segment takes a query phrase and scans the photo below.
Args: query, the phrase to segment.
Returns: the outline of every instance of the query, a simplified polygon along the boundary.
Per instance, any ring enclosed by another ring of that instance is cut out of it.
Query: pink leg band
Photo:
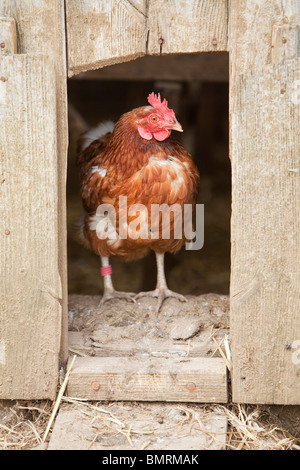
[[[107,265],[109,266],[101,267],[101,274],[102,276],[111,275],[112,273],[112,269],[111,265]]]

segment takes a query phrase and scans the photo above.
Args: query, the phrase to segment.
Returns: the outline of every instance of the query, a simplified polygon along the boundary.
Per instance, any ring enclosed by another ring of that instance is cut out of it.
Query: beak
[[[169,128],[172,130],[178,131],[179,132],[183,132],[183,130],[181,124],[176,120],[175,124],[171,127]]]

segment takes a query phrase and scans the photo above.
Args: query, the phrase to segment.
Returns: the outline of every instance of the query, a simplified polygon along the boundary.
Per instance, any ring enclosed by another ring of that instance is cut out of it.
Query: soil
[[[188,295],[186,304],[175,299],[166,299],[159,314],[155,313],[156,299],[147,297],[139,299],[136,303],[119,300],[110,301],[100,308],[101,296],[93,296],[71,295],[69,299],[69,308],[70,350],[86,355],[95,356],[116,356],[148,354],[154,356],[178,356],[195,355],[205,357],[218,356],[216,345],[211,338],[213,324],[215,327],[213,332],[216,340],[221,342],[228,330],[229,314],[229,301],[228,296],[215,294],[208,294],[196,297]]]

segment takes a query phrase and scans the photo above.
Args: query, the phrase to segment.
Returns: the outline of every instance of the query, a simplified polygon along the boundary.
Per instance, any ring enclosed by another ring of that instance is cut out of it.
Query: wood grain
[[[227,10],[228,9],[227,0],[218,0],[214,1],[206,0],[188,1],[166,0],[151,0],[149,3],[148,19],[149,39],[147,53],[152,54],[161,54],[195,52],[204,52],[227,51],[227,29],[228,25]]]
[[[2,358],[0,366],[0,397],[8,399],[53,398],[56,392],[60,343],[61,313],[61,287],[57,261],[59,255],[57,206],[58,200],[57,173],[57,136],[55,78],[53,62],[48,58],[25,55],[3,56],[0,62],[0,76],[5,77],[5,81],[0,81],[0,137],[1,146],[0,157],[0,172],[1,176],[0,193],[1,214],[0,229],[0,280],[1,304],[0,342],[2,346]]]
[[[68,75],[72,76],[83,71],[96,69],[103,66],[134,59],[145,54],[146,42],[146,3],[141,1],[135,2],[124,0],[108,0],[104,2],[100,0],[87,1],[83,0],[66,0],[66,13],[68,41]]]
[[[227,427],[227,419],[220,406],[216,411],[202,406],[190,404],[148,402],[144,403],[129,402],[125,403],[121,402],[93,404],[80,402],[74,405],[74,403],[65,403],[60,408],[51,433],[47,450],[87,450],[104,451],[100,459],[100,465],[106,466],[105,456],[109,452],[112,456],[125,455],[120,451],[136,452],[140,461],[147,455],[140,450],[153,452],[157,451],[160,459],[159,449],[169,454],[169,462],[172,463],[171,457],[175,449],[184,451],[185,464],[187,464],[187,455],[198,454],[200,449],[211,450],[225,450],[228,440]],[[122,460],[119,465],[126,464],[126,460]],[[176,454],[178,465],[180,461]],[[149,466],[151,461],[149,457]]]
[[[66,185],[67,163],[68,132],[66,78],[66,49],[64,0],[25,0],[1,0],[0,5],[0,15],[13,18],[17,26],[17,52],[21,54],[46,55],[53,61],[55,72],[55,78],[52,85],[56,90],[56,96],[57,148],[56,156],[58,167],[56,178],[58,187],[58,197],[56,209],[48,208],[49,212],[54,210],[58,211],[58,229],[57,234],[59,246],[59,255],[57,259],[59,274],[62,287],[62,306],[63,310],[62,325],[57,334],[61,336],[62,343],[61,350],[61,363],[66,362],[68,353],[67,348],[67,256],[66,205]]]
[[[4,396],[8,398],[47,398],[55,396],[58,379],[59,361],[51,355],[59,356],[63,364],[67,359],[67,294],[66,231],[66,200],[65,193],[68,134],[67,122],[66,67],[64,8],[64,0],[52,0],[38,1],[2,0],[0,4],[0,15],[14,20],[17,27],[17,57],[13,54],[2,67],[12,66],[10,81],[1,83],[5,88],[5,99],[12,99],[11,93],[15,93],[16,107],[7,107],[5,118],[9,130],[4,141],[5,151],[2,155],[4,185],[14,183],[14,188],[7,186],[10,191],[2,189],[1,202],[9,215],[7,222],[14,225],[13,218],[16,217],[17,232],[25,234],[23,240],[18,235],[18,241],[11,245],[10,254],[2,268],[6,273],[2,280],[1,288],[10,293],[3,303],[2,323],[7,334],[13,333],[9,340],[17,344],[16,353],[6,354],[6,373],[13,374],[13,380],[8,379],[2,389]],[[17,197],[27,202],[28,207],[37,208],[40,193],[43,204],[43,215],[37,215],[37,221],[42,222],[47,235],[41,241],[42,231],[36,229],[27,213],[15,208]],[[23,275],[13,275],[18,266],[22,247],[28,257]],[[13,127],[15,113],[20,113],[20,127]],[[46,92],[52,99],[51,105],[43,107]],[[23,163],[30,154],[33,161],[24,168]],[[55,130],[50,126],[48,132],[46,126],[49,119],[53,119]],[[43,294],[43,286],[49,284],[49,294]],[[31,60],[36,64],[41,60],[40,66],[34,64],[32,72],[29,66]],[[51,174],[43,175],[43,163]],[[19,170],[26,170],[24,182]],[[31,259],[32,268],[29,260],[30,252],[35,253]],[[50,68],[49,79],[44,75]],[[45,62],[45,73],[40,69]],[[44,268],[50,273],[45,278]],[[12,86],[16,79],[19,86]],[[61,341],[61,348],[57,347],[57,342]],[[24,332],[26,321],[29,328]],[[45,301],[44,296],[53,300]],[[49,359],[44,359],[49,351]],[[21,96],[24,104],[19,101]],[[35,369],[39,370],[36,376]]]
[[[9,55],[13,54],[17,52],[17,44],[16,23],[13,18],[4,17],[0,17],[0,57],[4,55]]]
[[[232,148],[234,156],[232,163],[233,193],[232,230],[231,322],[234,377],[233,384],[234,400],[251,403],[300,404],[299,383],[300,364],[293,362],[293,349],[286,346],[299,339],[300,325],[300,205],[300,158],[299,154],[300,142],[298,129],[300,124],[300,60],[294,60],[275,66],[265,66],[263,74],[256,72],[240,77],[236,85],[235,108],[232,125],[235,138]]]
[[[222,403],[227,402],[227,390],[226,367],[223,359],[213,358],[190,358],[186,360],[140,357],[100,357],[77,357],[69,378],[67,392],[69,396],[95,400],[165,401],[184,402],[215,402]]]
[[[229,37],[231,69],[231,78],[234,82],[236,76],[251,70],[260,69],[265,65],[271,63],[273,26],[279,23],[292,24],[299,24],[300,6],[298,0],[273,0],[272,2],[265,0],[256,1],[254,4],[252,0],[239,1],[241,0],[230,0],[230,32]]]
[[[294,58],[299,56],[298,50],[299,34],[299,26],[296,24],[282,24],[280,23],[273,26],[272,35],[272,63],[275,64],[279,63],[284,60]]]
[[[231,21],[230,134],[230,150],[232,163],[231,276],[231,341],[233,364],[233,400],[238,402],[257,403],[299,404],[299,365],[293,359],[293,343],[299,339],[300,323],[300,246],[299,242],[300,224],[300,179],[299,138],[300,68],[299,59],[281,61],[276,65],[272,65],[272,27],[284,18],[285,22],[295,24],[298,12],[297,4],[291,1],[259,2],[253,9],[253,2],[239,2],[232,0],[231,5]]]
[[[67,21],[69,77],[85,71],[97,69],[109,65],[131,60],[145,55],[196,52],[210,52],[227,51],[227,34],[228,24],[227,11],[228,7],[227,0],[198,0],[194,2],[171,0],[132,1],[126,0],[93,1],[89,0],[66,0],[66,15]]]

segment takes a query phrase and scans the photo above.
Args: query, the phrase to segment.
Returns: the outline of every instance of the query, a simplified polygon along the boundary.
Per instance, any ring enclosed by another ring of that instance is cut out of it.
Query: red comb
[[[153,91],[148,97],[148,101],[151,105],[157,109],[165,110],[168,109],[168,103],[165,98],[162,103],[161,101],[161,97],[159,92],[157,96]]]
[[[152,106],[161,112],[161,113],[166,114],[174,115],[174,111],[168,108],[168,103],[165,98],[162,103],[160,94],[159,92],[156,96],[154,92],[152,92],[148,97],[148,101],[151,105]]]

